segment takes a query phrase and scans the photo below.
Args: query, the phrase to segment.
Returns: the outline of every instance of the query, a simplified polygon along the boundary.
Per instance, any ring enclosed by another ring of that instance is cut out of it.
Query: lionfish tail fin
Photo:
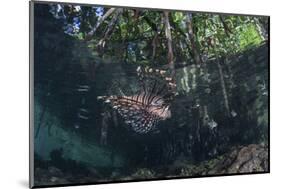
[[[119,109],[121,107],[120,102],[121,99],[122,101],[122,97],[118,97],[118,96],[113,95],[111,96],[98,96],[97,98],[98,100],[102,100],[104,103],[109,104],[111,105],[113,109]]]
[[[98,95],[97,100],[100,100],[104,102],[105,103],[112,103],[113,100],[117,98],[117,96],[99,96]]]

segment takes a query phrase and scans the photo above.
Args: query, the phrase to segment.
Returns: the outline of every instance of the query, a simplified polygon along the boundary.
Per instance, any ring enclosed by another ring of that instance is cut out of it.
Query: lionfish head
[[[166,120],[166,119],[171,117],[170,105],[167,105],[163,99],[164,98],[158,97],[152,100],[148,106],[148,111],[152,114],[158,117],[162,120]]]
[[[104,102],[109,103],[115,110],[116,108],[118,112],[124,120],[126,124],[130,126],[135,132],[143,134],[154,130],[157,124],[161,120],[165,120],[171,117],[171,113],[170,108],[171,102],[176,93],[176,87],[175,83],[172,78],[166,76],[167,71],[156,69],[138,67],[137,71],[139,82],[140,91],[136,94],[129,96],[124,95],[116,96],[104,96],[99,98],[104,100]]]

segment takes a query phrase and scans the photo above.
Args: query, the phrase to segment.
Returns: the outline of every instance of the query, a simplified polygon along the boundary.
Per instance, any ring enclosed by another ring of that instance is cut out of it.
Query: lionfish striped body
[[[164,120],[171,117],[170,104],[175,94],[175,88],[176,86],[171,77],[165,77],[166,71],[157,69],[155,70],[147,67],[145,68],[138,67],[137,71],[138,75],[139,82],[141,89],[137,94],[129,96],[122,95],[120,96],[102,96],[97,98],[103,99],[105,103],[109,103],[113,108],[117,110],[124,120],[126,124],[130,126],[135,132],[143,134],[154,130],[156,126],[159,121]]]

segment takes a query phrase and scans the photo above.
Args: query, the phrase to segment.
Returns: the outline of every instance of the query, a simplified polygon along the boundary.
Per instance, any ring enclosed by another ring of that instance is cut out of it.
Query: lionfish
[[[99,96],[98,99],[102,99],[106,103],[110,104],[112,108],[117,110],[126,123],[131,129],[137,133],[143,134],[148,133],[154,130],[159,121],[164,120],[171,117],[171,113],[170,108],[171,102],[176,94],[176,85],[172,77],[167,77],[167,71],[158,69],[154,69],[147,67],[138,67],[136,71],[137,71],[138,81],[140,89],[136,94],[128,96],[124,95],[116,96]]]

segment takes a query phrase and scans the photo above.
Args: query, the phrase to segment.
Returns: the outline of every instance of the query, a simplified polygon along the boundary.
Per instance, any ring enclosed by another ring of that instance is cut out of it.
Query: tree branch
[[[174,66],[174,56],[173,52],[172,43],[171,28],[169,20],[169,13],[168,11],[164,11],[165,21],[165,33],[167,41],[168,53],[168,63],[170,68],[172,72],[172,76],[174,76],[175,71]]]
[[[224,30],[227,36],[230,37],[230,33],[232,33],[232,32],[225,21],[224,22],[224,18],[220,15],[219,14],[219,18],[223,25]]]
[[[173,19],[171,19],[170,22],[172,26],[177,30],[175,31],[178,31],[180,35],[184,38],[184,41],[187,46],[188,52],[191,58],[192,56],[193,58],[193,55],[188,42],[187,40],[188,34],[185,33],[176,22],[173,21]]]
[[[121,13],[122,13],[123,9],[117,9],[116,12],[108,25],[108,26],[105,33],[103,38],[98,42],[98,47],[100,47],[102,52],[103,52],[103,48],[104,50],[106,39],[107,41],[110,37],[110,34],[113,32],[115,24],[116,24],[118,17]]]
[[[110,16],[114,11],[115,13],[116,8],[110,8],[103,16],[99,18],[96,24],[92,29],[87,35],[85,39],[86,40],[91,40],[91,39],[96,31],[99,27],[104,21],[104,20]],[[118,9],[120,9],[119,7]]]
[[[193,33],[192,19],[192,15],[189,13],[187,13],[186,16],[186,22],[188,33],[189,38],[190,40],[193,53],[195,61],[197,64],[201,64],[202,62],[199,52],[199,50],[196,44],[195,40],[194,31]]]
[[[224,100],[225,107],[227,112],[227,115],[230,116],[230,111],[229,102],[227,94],[226,85],[224,79],[223,71],[221,66],[220,61],[218,58],[216,62],[218,67],[220,79],[222,91]]]

